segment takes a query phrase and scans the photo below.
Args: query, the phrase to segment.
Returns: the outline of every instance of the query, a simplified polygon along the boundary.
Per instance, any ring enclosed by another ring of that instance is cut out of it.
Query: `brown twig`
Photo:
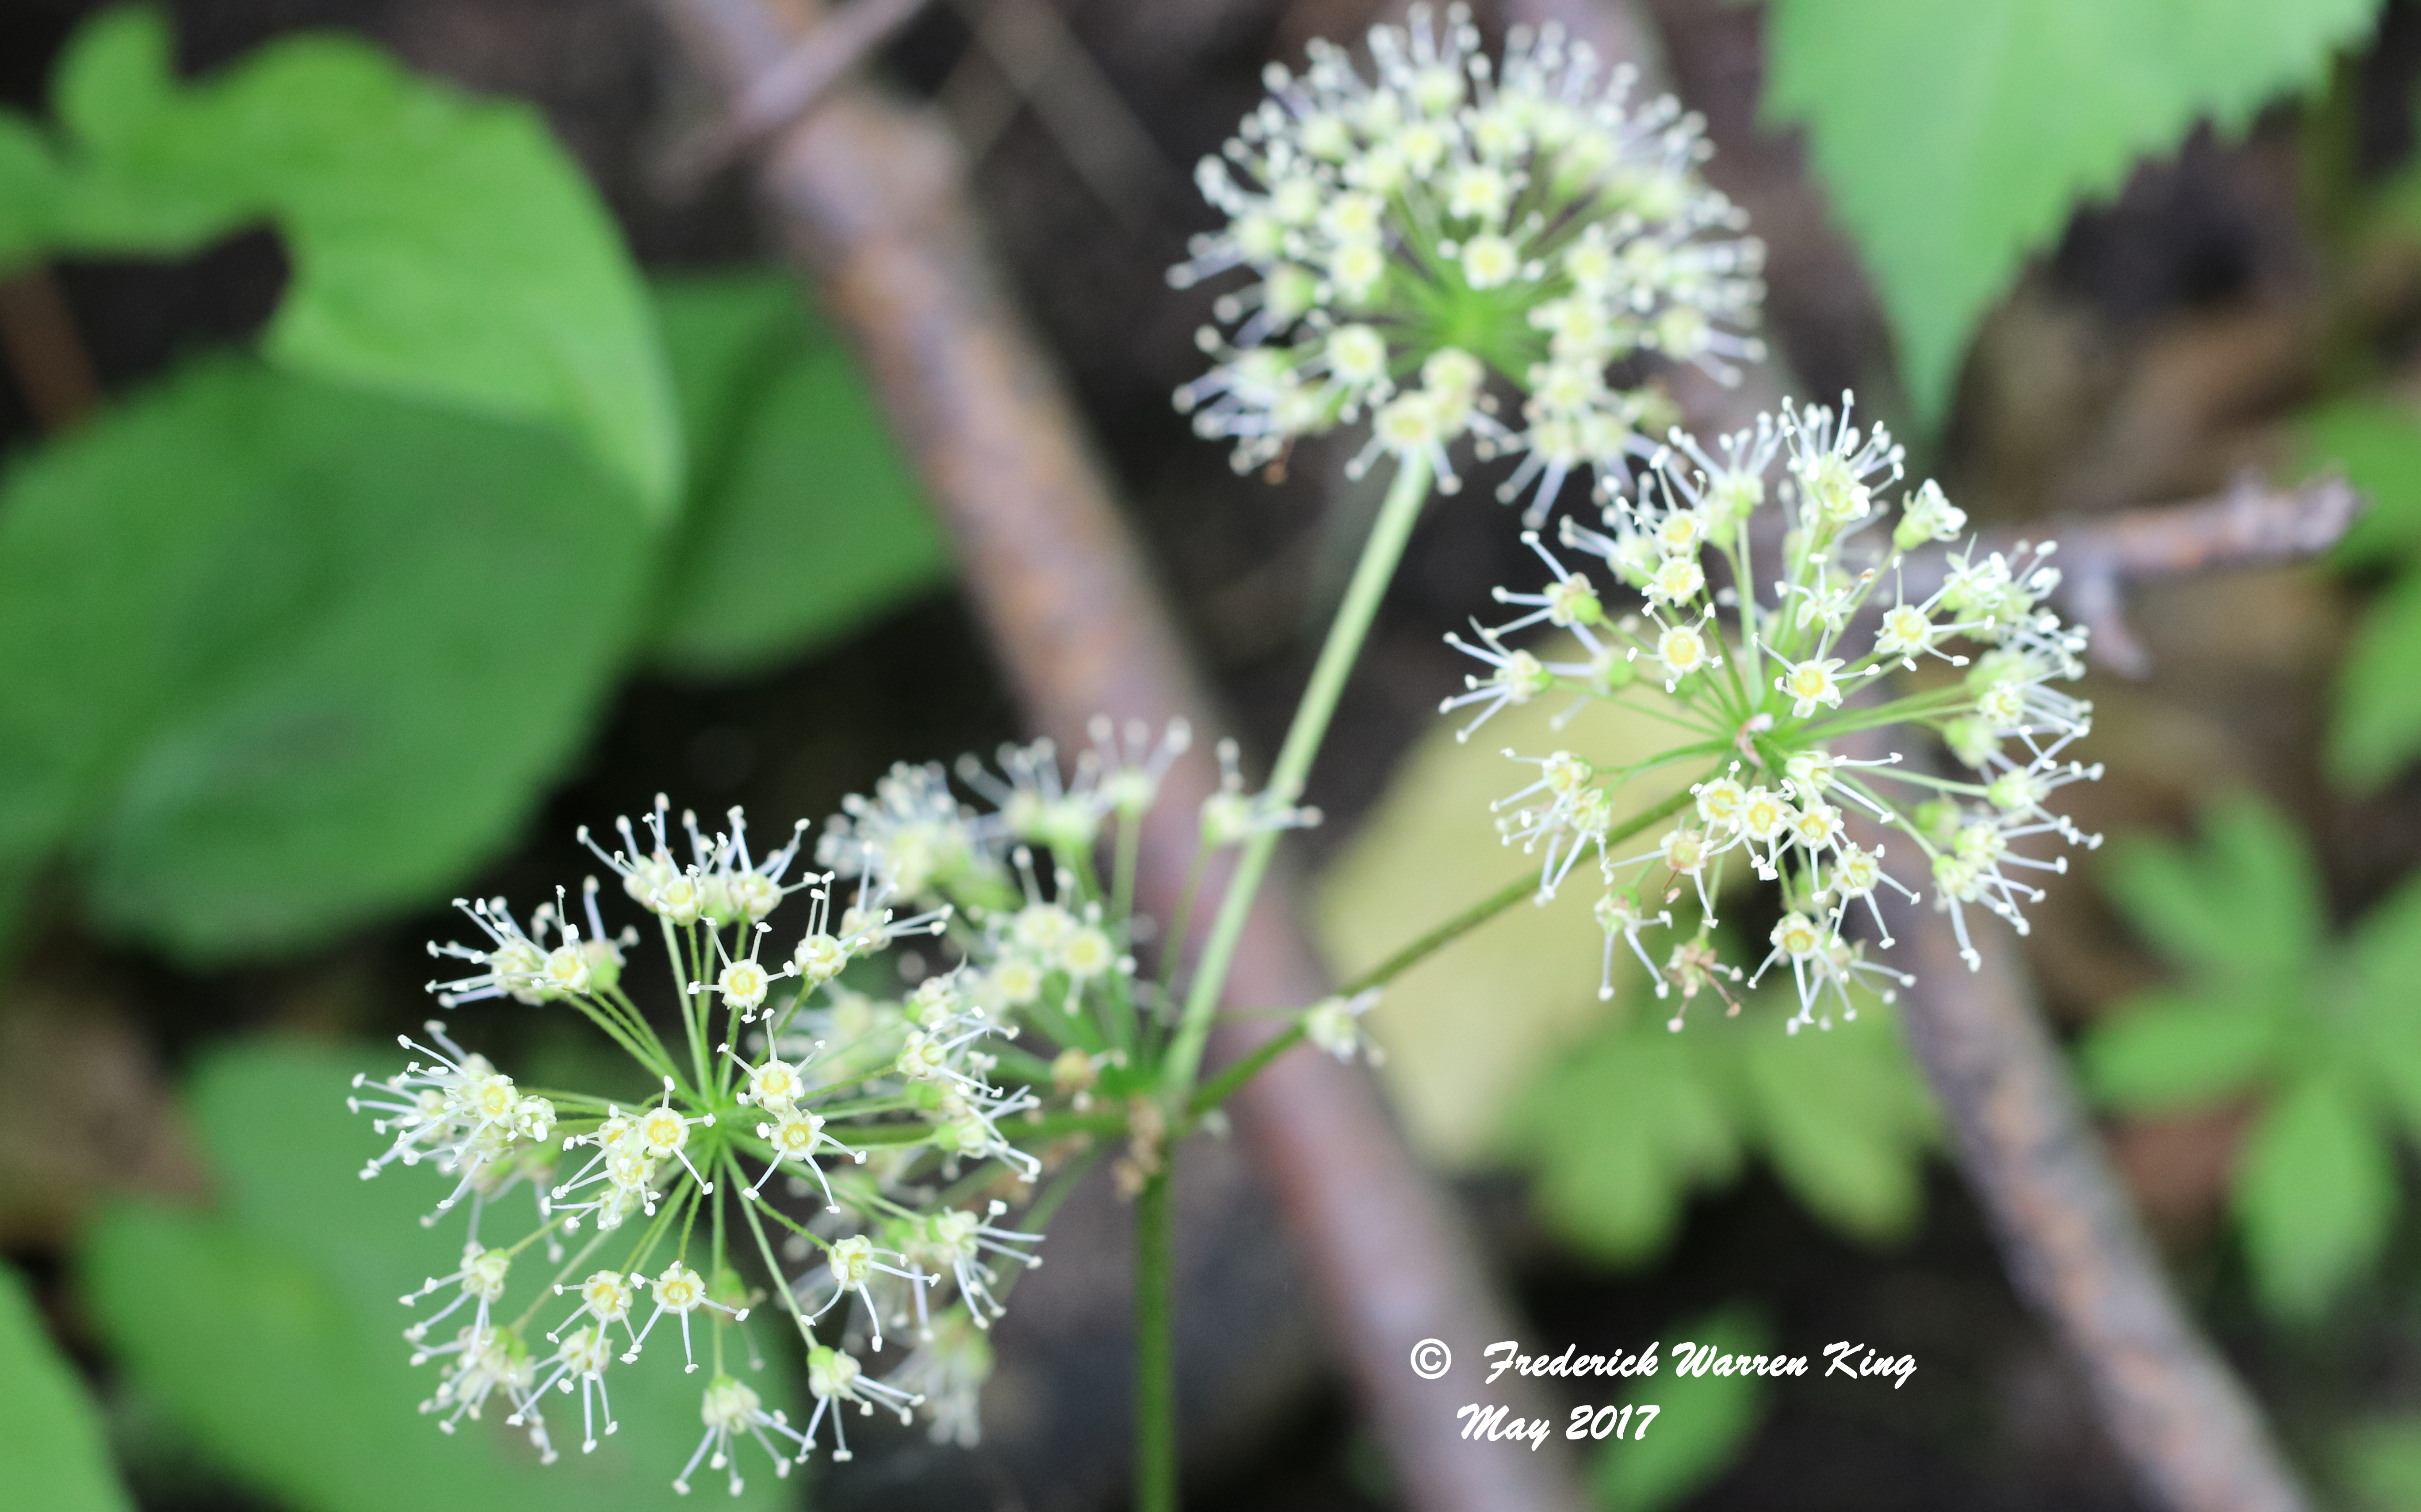
[[[1955,1134],[1960,1167],[1988,1218],[2012,1285],[2080,1364],[2107,1433],[2151,1504],[2175,1512],[2302,1512],[2308,1504],[2253,1400],[2180,1305],[2086,1115],[2045,1024],[2010,939],[1985,943],[1977,970],[1968,970],[1947,915],[1900,905],[1893,924],[1916,979],[1900,999],[1900,1015],[1909,1041]],[[1882,839],[1861,821],[1862,844]]]
[[[2044,524],[2032,537],[2058,541],[2054,563],[2064,575],[2055,598],[2073,618],[2090,630],[2095,658],[2122,675],[2140,678],[2150,674],[2150,656],[2130,629],[2123,614],[2122,590],[2128,582],[2302,561],[2325,552],[2345,535],[2363,501],[2342,478],[2327,477],[2284,491],[2266,486],[2257,475],[2245,474],[2217,498]]]
[[[828,91],[925,9],[930,0],[852,0],[802,36],[773,64],[755,73],[719,119],[668,152],[660,169],[664,184],[678,193],[697,184],[801,117]]]
[[[101,386],[56,282],[46,270],[38,267],[22,270],[0,280],[0,341],[29,408],[44,429],[55,434],[72,429],[99,411],[102,398]]]
[[[1043,730],[1074,743],[1095,711],[1155,721],[1180,714],[1211,728],[1210,707],[1053,371],[1007,304],[985,258],[949,134],[933,119],[854,90],[840,90],[773,145],[761,187],[787,247],[818,283],[820,301],[866,353],[886,407],[955,537],[970,590],[1027,711]],[[1466,1232],[1395,1137],[1368,1078],[1320,1056],[1283,1058],[1236,1099],[1239,1114],[1304,1252],[1337,1344],[1396,1466],[1407,1505],[1442,1512],[1565,1512],[1584,1504],[1570,1465],[1557,1452],[1510,1454],[1457,1437],[1452,1411],[1463,1387],[1418,1380],[1408,1363],[1414,1344],[1435,1335],[1469,1363],[1488,1341],[1517,1336]],[[1323,972],[1295,926],[1286,878],[1273,879],[1253,915],[1228,987],[1235,1003],[1310,1003],[1328,990]],[[663,0],[705,63],[737,90],[789,40],[761,0]],[[1139,906],[1166,916],[1195,843],[1195,805],[1216,787],[1209,762],[1195,758],[1172,771],[1141,850]],[[1224,1055],[1245,1051],[1278,1026],[1234,1024],[1213,1040]],[[1537,1410],[1506,1381],[1495,1392],[1517,1413]]]

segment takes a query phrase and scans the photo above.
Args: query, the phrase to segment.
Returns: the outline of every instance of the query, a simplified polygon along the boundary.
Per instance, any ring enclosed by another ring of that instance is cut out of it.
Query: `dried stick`
[[[926,8],[929,0],[853,0],[801,36],[773,65],[757,70],[719,119],[672,149],[660,168],[664,183],[682,191],[706,179],[801,117],[827,92]]]
[[[2150,657],[2124,620],[2121,588],[2128,582],[2305,560],[2329,549],[2349,528],[2363,501],[2342,478],[2326,477],[2292,490],[2273,490],[2251,473],[2241,475],[2226,493],[2212,499],[2046,523],[2036,530],[2034,538],[2058,541],[2054,561],[2064,575],[2056,597],[2073,619],[2091,630],[2094,656],[2116,672],[2137,679],[2150,673]]]
[[[54,277],[44,269],[35,266],[0,278],[0,342],[29,408],[45,431],[56,434],[72,429],[98,412],[102,400],[102,389],[70,313]]]
[[[2136,1480],[2157,1504],[2181,1512],[2298,1512],[2308,1504],[2252,1399],[2181,1308],[2085,1115],[2011,947],[1985,952],[1980,971],[1965,971],[1948,918],[1936,911],[1905,921],[1918,980],[1902,1001],[1908,1037],[1956,1131],[1962,1169],[1987,1212],[2014,1285],[2075,1355]],[[2093,631],[2093,653],[2132,677],[2149,673],[2149,658],[2124,621],[2119,593],[2123,583],[2301,560],[2328,550],[2351,525],[2362,501],[2340,478],[2273,491],[2248,475],[2218,500],[2135,509],[2043,528],[2036,538],[2058,539],[2065,606]]]
[[[1901,1018],[1912,1047],[1955,1131],[1960,1166],[1989,1218],[2014,1286],[2078,1360],[2113,1442],[2152,1504],[2178,1512],[2301,1512],[2309,1505],[2249,1395],[2182,1309],[2072,1085],[2009,940],[1985,951],[1980,970],[1967,971],[1946,915],[1931,911],[1904,920],[1903,938],[1918,979],[1901,1000]]]
[[[1902,1018],[1913,1048],[1954,1130],[1961,1171],[1989,1217],[2012,1284],[2081,1364],[2115,1443],[2151,1501],[2172,1512],[2300,1512],[2307,1504],[2251,1398],[2181,1308],[2084,1111],[2011,946],[1986,952],[1981,971],[1967,972],[1946,915],[1929,912],[1903,923],[1919,980],[1903,999]],[[2276,495],[2244,484],[2227,499],[2038,529],[2060,539],[2064,606],[2093,630],[2097,650],[2118,670],[2140,677],[2149,661],[2121,617],[2119,585],[2130,580],[2287,560],[2324,550],[2351,522],[2353,500],[2341,483]],[[1636,0],[1506,0],[1509,17],[1536,25],[1552,22],[1640,70],[1643,93],[1668,88],[1653,29]],[[1743,395],[1680,394],[1693,426],[1712,430],[1738,425]]]
[[[955,538],[968,585],[1010,678],[1037,725],[1075,743],[1094,712],[1156,721],[1179,714],[1213,728],[1210,704],[1053,371],[999,291],[965,195],[962,168],[946,134],[930,117],[844,87],[773,144],[761,186],[785,244],[869,361],[883,401]],[[1429,1512],[1575,1512],[1585,1503],[1558,1442],[1537,1455],[1459,1439],[1452,1411],[1466,1388],[1418,1380],[1408,1363],[1415,1342],[1442,1337],[1469,1369],[1487,1342],[1518,1335],[1463,1227],[1396,1138],[1368,1078],[1319,1056],[1288,1056],[1237,1096],[1237,1111],[1296,1235],[1358,1391],[1397,1467],[1406,1504]],[[1329,987],[1277,876],[1252,913],[1228,987],[1233,1003],[1312,1003]],[[731,88],[742,89],[790,39],[761,0],[663,0],[704,63]],[[1141,847],[1138,904],[1166,917],[1195,844],[1195,808],[1216,787],[1209,763],[1195,758],[1172,771]],[[1245,1052],[1279,1026],[1241,1023],[1213,1038],[1223,1057]],[[1521,1415],[1546,1410],[1507,1380],[1491,1393]]]

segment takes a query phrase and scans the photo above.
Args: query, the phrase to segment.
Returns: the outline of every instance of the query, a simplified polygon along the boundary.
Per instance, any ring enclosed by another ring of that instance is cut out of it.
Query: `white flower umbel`
[[[1524,535],[1548,569],[1544,587],[1499,588],[1495,598],[1524,612],[1448,642],[1485,666],[1445,709],[1494,709],[1553,694],[1628,707],[1677,732],[1668,749],[1630,764],[1593,763],[1585,751],[1523,758],[1538,774],[1496,805],[1505,840],[1543,854],[1538,891],[1551,896],[1585,855],[1597,859],[1605,889],[1596,907],[1605,936],[1601,990],[1609,992],[1618,950],[1639,960],[1661,996],[1723,988],[1745,974],[1719,956],[1714,905],[1734,861],[1781,891],[1781,908],[1757,971],[1788,969],[1802,1000],[1793,1029],[1851,1009],[1852,986],[1888,997],[1907,979],[1842,937],[1854,906],[1887,948],[1877,888],[1917,894],[1883,869],[1886,852],[1912,851],[1972,967],[1978,959],[1966,912],[1980,907],[2025,932],[2024,907],[2041,896],[2031,876],[2066,869],[2066,857],[2042,848],[2099,844],[2051,806],[2060,788],[2101,773],[2067,754],[2090,729],[2091,707],[2063,687],[2082,676],[2085,635],[2046,606],[2058,580],[2050,546],[1954,551],[1940,588],[1912,601],[1908,553],[1957,537],[1965,518],[1930,481],[1903,495],[1897,522],[1885,523],[1903,455],[1882,427],[1856,424],[1848,396],[1838,409],[1794,405],[1708,447],[1676,430],[1629,495],[1603,504],[1593,525],[1565,518],[1554,548]],[[1626,801],[1633,777],[1678,769],[1697,778],[1659,806]],[[1939,740],[1973,774],[1934,777],[1902,759],[1916,739]],[[1541,625],[1569,634],[1584,656],[1557,661],[1515,643]],[[1850,838],[1853,816],[1898,832],[1888,846],[1863,849]],[[1685,931],[1661,967],[1644,937],[1660,928]],[[1667,698],[1640,706],[1632,667],[1661,679]],[[1855,734],[1883,753],[1848,760],[1835,746]]]
[[[1039,1174],[1019,1119],[1037,1099],[1000,1080],[992,1044],[1019,1032],[966,990],[1000,964],[1015,892],[1001,850],[1016,826],[961,805],[933,768],[901,767],[821,836],[834,871],[798,872],[810,827],[798,823],[777,849],[759,854],[739,811],[711,834],[661,798],[642,824],[617,823],[618,848],[589,847],[622,883],[618,899],[591,878],[574,904],[566,890],[521,921],[501,898],[462,904],[474,943],[435,947],[476,973],[430,986],[444,1003],[578,1016],[635,1064],[658,1092],[641,1106],[571,1090],[534,1094],[432,1021],[397,1073],[357,1079],[351,1101],[385,1142],[363,1177],[427,1163],[445,1178],[430,1220],[468,1205],[473,1227],[460,1264],[403,1300],[420,1313],[407,1331],[414,1364],[436,1363],[442,1378],[425,1408],[448,1431],[501,1393],[548,1457],[544,1401],[578,1391],[586,1450],[617,1428],[608,1379],[622,1368],[647,1368],[655,1333],[679,1326],[683,1368],[714,1370],[701,1412],[708,1433],[679,1481],[708,1460],[726,1470],[743,1432],[780,1455],[809,1441],[723,1369],[733,1347],[752,1358],[751,1297],[777,1297],[828,1395],[906,1410],[917,1397],[820,1360],[824,1348],[772,1232],[828,1247],[832,1275],[872,1307],[871,1279],[925,1289],[951,1286],[993,1314],[1000,1301],[986,1258],[1035,1239],[937,1202],[951,1180],[1011,1187]],[[1062,779],[1046,746],[1015,751],[995,796],[1050,843],[1073,845],[1141,817],[1172,754],[1135,741]],[[1090,994],[1126,991],[1131,965],[1101,911],[1062,867],[1059,896],[1026,900],[1065,919],[1042,974],[1065,1010],[1096,1021]],[[808,1224],[829,1221],[865,1232],[924,1234],[939,1260],[932,1274],[865,1238],[827,1243]],[[514,1238],[479,1233],[486,1200],[523,1181],[538,1194],[534,1223]],[[665,952],[660,974],[627,970],[642,932],[607,927],[607,901],[636,908]],[[965,960],[942,973],[894,954],[903,941],[934,941]],[[875,1001],[840,981],[862,973],[867,985],[925,977],[906,997]],[[636,995],[646,974],[675,990],[653,1008]],[[765,960],[767,939],[802,942],[785,964]],[[854,1170],[879,1150],[880,1170],[834,1180],[836,1161]],[[821,1196],[823,1214],[795,1210],[805,1191]],[[795,1177],[790,1191],[765,1190],[773,1170]],[[523,1341],[543,1327],[544,1355]],[[810,895],[786,925],[785,903]]]
[[[1459,486],[1451,454],[1463,440],[1523,456],[1502,497],[1528,496],[1541,519],[1576,475],[1615,490],[1650,455],[1673,411],[1660,390],[1636,379],[1643,356],[1695,366],[1726,382],[1762,351],[1754,336],[1762,254],[1740,211],[1701,179],[1702,125],[1669,98],[1633,103],[1634,70],[1606,65],[1555,28],[1509,30],[1501,60],[1485,54],[1465,6],[1371,30],[1367,71],[1339,46],[1315,41],[1301,74],[1272,65],[1267,97],[1195,179],[1226,225],[1195,239],[1172,285],[1233,278],[1198,339],[1215,366],[1177,394],[1201,435],[1230,440],[1237,470],[1281,462],[1296,439],[1370,420],[1357,471],[1383,453],[1427,464],[1445,492]],[[1502,413],[1497,388],[1519,392],[1517,412]]]
[[[467,971],[431,989],[467,1011],[576,1015],[634,1065],[647,1099],[575,1090],[528,1091],[439,1023],[405,1044],[403,1069],[354,1087],[383,1143],[362,1174],[430,1164],[445,1177],[435,1217],[467,1206],[474,1226],[461,1265],[414,1294],[414,1353],[443,1375],[426,1410],[448,1428],[501,1393],[547,1455],[543,1402],[578,1390],[586,1446],[615,1431],[608,1384],[626,1370],[673,1369],[658,1333],[681,1333],[679,1367],[707,1377],[702,1440],[678,1478],[684,1488],[701,1465],[731,1473],[744,1433],[788,1464],[842,1408],[930,1409],[937,1434],[972,1442],[976,1395],[991,1357],[980,1342],[1042,1236],[1008,1217],[1069,1152],[1069,1128],[1047,1115],[1132,1107],[1157,1083],[1167,1025],[1154,983],[1138,979],[1132,943],[1152,931],[1132,911],[1140,834],[1191,732],[1098,723],[1071,763],[1049,741],[1003,748],[993,764],[898,764],[814,836],[795,824],[780,847],[760,854],[740,812],[711,832],[662,798],[609,848],[581,834],[621,889],[590,882],[518,918],[500,898],[464,905],[471,943],[439,947]],[[1225,783],[1201,812],[1205,853],[1317,819],[1279,789],[1246,792],[1232,745]],[[730,1375],[776,1310],[806,1358],[815,1413],[773,1411]],[[517,1236],[481,1234],[483,1203],[523,1182],[537,1197],[534,1222]],[[861,1369],[912,1319],[919,1347],[899,1384],[869,1380]],[[650,938],[664,951],[653,970],[631,954]]]

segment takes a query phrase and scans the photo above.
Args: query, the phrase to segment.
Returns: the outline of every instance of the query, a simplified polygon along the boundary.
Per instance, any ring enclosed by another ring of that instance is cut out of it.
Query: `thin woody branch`
[[[760,186],[779,234],[829,310],[867,358],[883,401],[956,540],[970,592],[1029,716],[1044,730],[1074,745],[1096,712],[1157,721],[1181,714],[1211,729],[1210,705],[1050,365],[999,292],[947,132],[930,117],[843,86],[771,145]],[[1413,1344],[1435,1334],[1467,1358],[1514,1330],[1467,1233],[1396,1138],[1368,1078],[1320,1056],[1286,1056],[1236,1097],[1238,1114],[1300,1241],[1342,1355],[1397,1467],[1408,1505],[1438,1512],[1566,1512],[1585,1504],[1569,1463],[1555,1452],[1507,1456],[1455,1436],[1445,1387],[1420,1380],[1407,1364]],[[1249,917],[1227,994],[1236,1003],[1311,1002],[1328,990],[1326,975],[1297,928],[1285,877],[1274,877]],[[664,0],[664,8],[712,74],[742,92],[795,39],[761,0]],[[1180,892],[1199,801],[1216,789],[1215,772],[1198,756],[1172,770],[1141,847],[1138,907],[1166,917]],[[1212,1041],[1220,1059],[1246,1052],[1281,1025],[1228,1025]]]
[[[1967,971],[1945,914],[1930,911],[1905,920],[1902,937],[1918,979],[1902,998],[1901,1018],[1909,1041],[1955,1132],[1960,1164],[1989,1220],[2012,1283],[2079,1362],[2114,1442],[2155,1504],[2180,1512],[2301,1512],[2308,1504],[2253,1400],[2183,1310],[2083,1107],[2025,978],[2014,941],[2005,937],[1984,951],[1981,969]]]
[[[47,271],[37,266],[0,278],[0,342],[27,405],[45,430],[56,434],[72,429],[96,413],[103,400],[99,382],[57,283]]]
[[[804,33],[777,61],[757,72],[716,121],[672,149],[661,168],[665,183],[682,190],[708,178],[792,123],[926,8],[930,0],[853,0]]]
[[[2272,488],[2248,473],[2217,498],[2046,523],[2033,535],[2059,542],[2055,562],[2064,576],[2056,599],[2076,620],[2091,628],[2095,658],[2124,676],[2140,678],[2150,673],[2150,656],[2129,628],[2123,613],[2122,589],[2130,582],[2283,564],[2307,559],[2331,549],[2351,526],[2363,500],[2341,477],[2329,476],[2288,491]]]

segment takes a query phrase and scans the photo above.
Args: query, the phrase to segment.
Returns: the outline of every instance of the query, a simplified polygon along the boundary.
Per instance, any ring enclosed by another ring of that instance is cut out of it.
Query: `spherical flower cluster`
[[[549,1402],[577,1393],[586,1450],[616,1427],[608,1381],[664,1331],[679,1333],[684,1369],[708,1372],[697,1448],[676,1482],[684,1490],[701,1464],[739,1481],[741,1450],[754,1442],[785,1472],[831,1434],[840,1457],[843,1410],[926,1413],[936,1438],[971,1443],[990,1350],[979,1344],[1042,1238],[1008,1214],[1070,1150],[1045,1110],[1119,1106],[1152,1083],[1165,985],[1138,979],[1132,947],[1134,841],[1190,732],[1099,723],[1070,768],[1049,741],[1002,748],[995,764],[959,762],[962,792],[940,765],[899,765],[825,826],[811,850],[805,822],[760,855],[738,809],[711,833],[661,798],[641,824],[617,823],[618,847],[580,834],[646,927],[606,925],[615,888],[589,878],[576,908],[564,893],[523,919],[502,898],[460,904],[476,938],[430,948],[465,970],[430,988],[448,1006],[495,1002],[576,1012],[641,1067],[656,1092],[641,1103],[558,1089],[534,1096],[433,1021],[400,1072],[357,1080],[353,1103],[389,1142],[362,1175],[429,1163],[451,1182],[426,1223],[468,1208],[462,1262],[404,1301],[434,1309],[408,1329],[415,1363],[438,1362],[443,1378],[425,1408],[448,1430],[497,1399],[551,1458]],[[724,1363],[749,1325],[777,1310],[804,1348],[813,1407],[804,1417],[769,1409]],[[1206,850],[1316,818],[1275,794],[1246,792],[1234,749],[1222,748],[1226,780],[1199,818]],[[657,1012],[641,1005],[628,958],[648,932],[661,940],[675,993]],[[495,1198],[525,1184],[535,1214],[509,1242],[495,1239]],[[910,1357],[888,1381],[866,1373],[897,1331],[914,1334]],[[1115,838],[1116,870],[1106,884],[1096,873],[1096,849]]]
[[[2066,857],[2034,854],[2040,844],[2098,845],[2048,805],[2059,787],[2101,774],[2067,754],[2089,731],[2091,706],[2058,687],[2082,676],[2085,635],[2045,605],[2058,580],[2049,544],[2007,553],[1952,548],[1945,564],[1910,553],[1962,537],[1966,519],[1930,480],[1905,495],[1893,522],[1883,493],[1902,476],[1902,453],[1881,425],[1862,431],[1846,395],[1840,409],[1790,406],[1708,449],[1676,430],[1632,496],[1606,505],[1597,528],[1565,518],[1555,550],[1525,532],[1548,576],[1539,589],[1495,593],[1522,614],[1450,642],[1486,666],[1445,709],[1473,710],[1464,737],[1502,709],[1557,693],[1632,709],[1676,730],[1674,745],[1643,761],[1602,765],[1570,750],[1520,757],[1537,775],[1496,806],[1504,839],[1541,855],[1542,902],[1590,857],[1604,889],[1594,909],[1606,936],[1601,990],[1609,996],[1617,950],[1638,959],[1663,996],[1711,990],[1729,1002],[1728,983],[1788,969],[1802,1000],[1792,1028],[1854,1010],[1856,990],[1890,992],[1905,976],[1866,956],[1847,928],[1857,906],[1888,947],[1877,889],[1918,895],[1884,868],[1886,843],[1853,838],[1853,816],[1921,856],[1934,906],[1948,912],[1970,967],[1978,962],[1965,911],[1976,905],[2026,930],[2023,906],[2039,896],[2027,873],[2066,870]],[[1727,868],[1740,865],[1780,889],[1782,912],[1754,966],[1725,962],[1714,931]],[[1677,767],[1702,774],[1661,807],[1626,811],[1620,790],[1633,778]],[[1906,739],[1922,731],[1938,738],[1969,772],[1951,779],[1905,762]],[[1513,638],[1542,625],[1568,634],[1571,654],[1517,647]],[[1651,929],[1681,937],[1660,962],[1646,943]]]
[[[1196,175],[1202,193],[1226,218],[1169,276],[1179,288],[1241,270],[1252,282],[1220,297],[1199,342],[1215,366],[1177,394],[1204,437],[1231,439],[1238,471],[1279,461],[1297,438],[1371,419],[1357,472],[1383,453],[1425,461],[1445,492],[1459,486],[1450,449],[1469,435],[1483,451],[1524,454],[1503,496],[1531,492],[1541,517],[1575,473],[1618,487],[1669,421],[1670,404],[1643,379],[1648,357],[1697,366],[1726,382],[1762,349],[1748,332],[1762,296],[1760,246],[1741,233],[1745,217],[1701,179],[1702,127],[1668,97],[1634,108],[1629,67],[1611,69],[1555,29],[1509,32],[1501,63],[1482,52],[1466,7],[1451,6],[1441,19],[1415,6],[1406,26],[1372,29],[1368,77],[1340,47],[1315,41],[1302,75],[1271,66],[1268,97]],[[1499,418],[1496,383],[1522,393],[1518,415]]]
[[[873,1239],[907,1227],[999,1234],[991,1209],[962,1213],[930,1178],[994,1170],[996,1187],[1022,1192],[1041,1162],[1016,1143],[1035,1096],[998,1084],[996,1049],[1018,1032],[969,993],[988,935],[961,927],[950,906],[903,911],[889,872],[866,866],[837,892],[833,873],[794,872],[808,826],[759,857],[739,810],[713,834],[660,799],[642,834],[625,819],[616,850],[586,840],[661,938],[676,993],[668,1015],[643,1009],[623,969],[641,931],[606,929],[598,881],[589,879],[576,920],[563,895],[522,924],[501,899],[461,904],[479,940],[432,947],[432,954],[470,963],[471,974],[430,987],[449,1006],[497,1000],[573,1009],[640,1066],[660,1091],[643,1104],[561,1091],[535,1097],[433,1022],[403,1069],[380,1081],[358,1077],[353,1102],[391,1142],[362,1175],[429,1162],[453,1182],[428,1221],[467,1205],[470,1226],[461,1266],[403,1300],[443,1303],[406,1331],[415,1364],[439,1361],[443,1379],[425,1408],[448,1430],[498,1397],[550,1458],[549,1399],[577,1391],[586,1450],[616,1428],[608,1378],[676,1324],[685,1370],[714,1366],[700,1412],[708,1432],[677,1485],[704,1462],[737,1480],[741,1439],[772,1452],[778,1473],[813,1447],[823,1411],[799,1429],[723,1369],[730,1333],[746,1324],[771,1283],[830,1402],[916,1409],[920,1395],[865,1377],[849,1336],[821,1337],[774,1245],[784,1238],[853,1276],[878,1266],[909,1292],[921,1334],[998,1317],[1001,1259],[1030,1265],[1037,1234],[929,1263]],[[800,1033],[831,1028],[843,1002],[866,1003],[839,981],[853,967],[879,981],[901,976],[900,942],[946,934],[969,958],[924,977],[907,998],[862,1009],[845,1037]],[[534,1220],[508,1243],[486,1236],[495,1195],[523,1182],[536,1193]],[[793,936],[776,932],[787,901],[804,893]]]

